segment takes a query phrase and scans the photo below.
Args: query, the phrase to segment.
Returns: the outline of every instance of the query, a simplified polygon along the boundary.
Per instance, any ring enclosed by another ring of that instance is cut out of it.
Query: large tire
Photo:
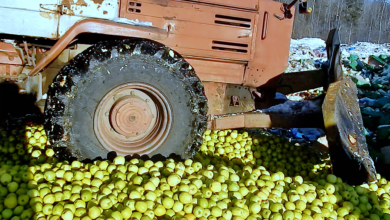
[[[168,157],[171,153],[179,155],[183,158],[188,158],[193,155],[194,149],[198,148],[202,141],[202,135],[207,126],[207,102],[202,85],[194,70],[180,55],[161,44],[152,41],[127,39],[127,40],[104,42],[94,45],[76,57],[60,71],[49,89],[45,110],[45,125],[51,144],[57,151],[59,157],[65,157],[63,149],[67,149],[66,152],[80,160],[107,157],[107,153],[114,150],[110,143],[117,143],[114,137],[118,136],[117,130],[111,129],[115,134],[104,133],[101,128],[107,125],[107,119],[111,125],[117,123],[110,121],[112,117],[117,120],[111,113],[108,119],[103,117],[102,122],[97,122],[96,116],[101,116],[100,112],[104,105],[104,97],[122,85],[128,85],[130,89],[135,85],[142,84],[133,91],[142,91],[139,98],[150,95],[152,100],[160,100],[156,106],[156,111],[161,113],[159,119],[164,118],[158,126],[166,128],[159,136],[157,147],[153,148],[154,140],[145,138],[142,147],[132,148],[133,144],[141,143],[136,141],[124,144],[130,148],[120,152],[115,148],[118,154],[125,155],[137,154],[141,155],[146,154],[150,156],[160,154]],[[152,110],[148,116],[137,120],[149,123]],[[140,107],[130,101],[131,107],[138,111]],[[142,108],[150,103],[145,99],[141,104]],[[107,135],[110,136],[109,142],[105,139]],[[126,126],[131,130],[136,126]],[[148,137],[155,133],[160,131],[153,131]],[[126,95],[123,99],[128,100]]]

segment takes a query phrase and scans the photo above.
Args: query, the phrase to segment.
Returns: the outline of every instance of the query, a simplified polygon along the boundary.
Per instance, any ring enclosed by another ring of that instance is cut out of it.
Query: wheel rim
[[[168,101],[162,93],[154,87],[150,85],[142,83],[128,83],[116,87],[106,94],[99,103],[94,116],[94,132],[102,146],[109,151],[115,151],[119,154],[123,155],[136,154],[149,154],[158,149],[163,144],[167,137],[172,125],[172,110]]]

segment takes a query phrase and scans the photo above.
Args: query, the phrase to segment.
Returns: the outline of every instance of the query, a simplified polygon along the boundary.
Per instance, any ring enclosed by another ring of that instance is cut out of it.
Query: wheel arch
[[[107,21],[94,19],[87,19],[79,22],[72,26],[53,46],[45,57],[43,57],[29,73],[28,76],[33,76],[37,75],[40,71],[46,67],[60,55],[76,38],[78,36],[85,34],[103,35],[108,37],[115,37],[136,38],[155,41],[162,41],[168,37],[168,31],[166,30],[153,27],[142,26],[138,26]]]

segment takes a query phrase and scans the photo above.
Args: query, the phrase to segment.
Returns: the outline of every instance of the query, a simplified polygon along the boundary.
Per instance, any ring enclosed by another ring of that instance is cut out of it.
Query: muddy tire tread
[[[104,41],[93,45],[78,55],[62,68],[49,87],[44,113],[45,119],[45,127],[52,147],[56,150],[57,156],[61,159],[69,159],[73,158],[82,159],[94,159],[92,158],[86,158],[77,151],[75,146],[69,146],[77,144],[72,139],[72,127],[72,116],[68,107],[68,102],[77,95],[82,95],[83,85],[85,81],[92,77],[99,77],[99,75],[89,74],[95,69],[103,68],[111,59],[124,59],[124,57],[130,57],[135,54],[146,58],[152,56],[157,58],[159,63],[171,69],[175,80],[179,79],[183,83],[190,98],[188,104],[192,112],[192,140],[187,142],[183,148],[186,152],[181,156],[188,157],[202,144],[202,135],[207,126],[207,101],[202,83],[196,74],[194,69],[184,59],[181,55],[159,43],[147,40],[131,39],[124,40]]]

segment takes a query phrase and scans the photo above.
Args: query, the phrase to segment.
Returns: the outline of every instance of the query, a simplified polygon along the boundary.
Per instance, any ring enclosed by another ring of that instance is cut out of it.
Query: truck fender
[[[93,19],[87,19],[79,22],[72,26],[55,44],[50,50],[46,56],[38,62],[34,68],[29,72],[28,76],[35,76],[43,69],[59,56],[62,52],[79,34],[86,33],[100,34],[114,36],[131,37],[140,38],[144,38],[152,40],[163,40],[167,38],[169,34],[167,30],[151,27],[138,26],[101,20]]]

